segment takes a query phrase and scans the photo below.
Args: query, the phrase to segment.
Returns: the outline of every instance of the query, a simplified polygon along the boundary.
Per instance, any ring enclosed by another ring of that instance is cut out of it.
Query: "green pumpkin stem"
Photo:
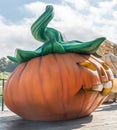
[[[14,62],[20,63],[28,61],[32,59],[33,58],[46,55],[48,54],[57,53],[69,53],[69,52],[85,54],[96,54],[96,52],[99,47],[103,42],[106,38],[105,37],[101,37],[96,39],[92,41],[84,42],[76,40],[70,41],[64,41],[64,40],[61,33],[55,29],[47,27],[48,24],[52,19],[54,15],[53,10],[53,6],[49,5],[47,5],[45,10],[43,14],[32,24],[31,29],[32,34],[36,40],[43,42],[44,42],[44,44],[35,50],[33,51],[20,50],[20,49],[17,50],[16,55],[15,57],[8,56],[9,59]]]

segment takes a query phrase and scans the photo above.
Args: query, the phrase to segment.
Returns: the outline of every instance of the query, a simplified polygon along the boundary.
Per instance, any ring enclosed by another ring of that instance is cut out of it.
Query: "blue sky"
[[[39,0],[1,0],[0,3],[0,15],[4,16],[6,19],[11,21],[16,22],[19,20],[20,20],[24,17],[30,16],[29,17],[31,16],[26,12],[23,11],[23,5],[26,4],[39,1]],[[40,0],[42,2],[46,3],[46,1],[48,1],[50,3],[56,3],[60,1],[58,0],[59,1],[53,0]]]
[[[55,0],[5,0],[1,0],[0,3],[0,53],[0,57],[10,55],[14,55],[15,49],[18,48],[28,50],[33,50],[37,48],[42,44],[35,40],[32,36],[30,30],[31,25],[36,19],[38,17],[42,14],[47,4],[52,4],[54,7],[55,15],[53,19],[49,25],[50,26],[57,29],[62,33],[63,33],[66,40],[78,40],[87,41],[92,40],[98,37],[103,36],[107,38],[107,40],[109,40],[115,43],[117,43],[117,0]]]

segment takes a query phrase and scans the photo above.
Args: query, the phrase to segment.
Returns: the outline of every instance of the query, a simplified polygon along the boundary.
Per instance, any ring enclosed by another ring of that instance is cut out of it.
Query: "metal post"
[[[4,111],[4,103],[3,92],[5,79],[2,79],[2,111]]]

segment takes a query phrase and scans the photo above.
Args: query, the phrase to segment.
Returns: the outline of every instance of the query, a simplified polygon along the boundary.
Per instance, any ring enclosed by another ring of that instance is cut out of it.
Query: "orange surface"
[[[50,121],[55,120],[62,120],[76,118],[88,115],[92,112],[104,101],[106,97],[102,96],[100,92],[91,91],[91,89],[94,85],[98,85],[109,81],[113,79],[112,74],[108,67],[105,67],[103,61],[98,60],[94,56],[74,54],[72,53],[65,54],[51,54],[41,57],[35,58],[27,62],[23,63],[19,65],[8,79],[4,89],[4,97],[5,103],[10,110],[11,110],[23,118],[29,120],[46,120]]]

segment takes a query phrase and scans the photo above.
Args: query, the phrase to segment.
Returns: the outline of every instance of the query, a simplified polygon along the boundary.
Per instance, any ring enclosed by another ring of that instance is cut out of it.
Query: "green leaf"
[[[95,54],[100,45],[101,45],[106,38],[105,37],[101,37],[91,41],[85,42],[80,41],[76,40],[70,41],[64,41],[64,40],[61,33],[55,29],[47,27],[47,26],[53,17],[54,13],[53,12],[53,6],[51,5],[47,5],[45,10],[43,14],[32,24],[31,29],[32,34],[36,40],[43,42],[45,43],[34,51],[22,50],[18,49],[16,53],[16,57],[14,57],[8,56],[8,58],[14,62],[20,63],[28,61],[32,59],[33,58],[45,55],[56,53],[67,53],[71,52],[75,53],[90,54]]]
[[[51,43],[47,43],[42,46],[42,55],[46,55],[52,53],[65,53],[65,51],[62,45],[56,42],[49,42]]]
[[[67,53],[68,52],[82,53],[85,54],[92,54],[96,52],[99,47],[106,38],[104,37],[100,37],[102,38],[98,38],[92,41],[86,42],[81,42],[77,41],[73,42],[75,41],[72,42],[72,40],[69,44],[69,42],[65,44],[63,44],[63,46]]]

